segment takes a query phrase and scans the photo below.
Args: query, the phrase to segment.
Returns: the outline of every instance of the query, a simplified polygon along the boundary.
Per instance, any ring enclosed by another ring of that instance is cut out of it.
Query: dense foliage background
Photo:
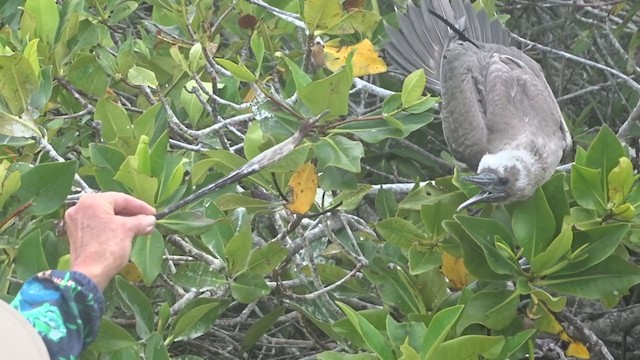
[[[483,206],[468,214],[454,209],[477,190],[461,181],[442,137],[435,95],[424,95],[424,73],[399,76],[384,60],[385,24],[392,27],[407,1],[375,0],[4,0],[0,2],[0,219],[0,297],[9,301],[24,280],[43,269],[68,267],[68,250],[61,221],[63,212],[82,192],[115,191],[127,192],[163,210],[212,183],[219,187],[161,220],[155,233],[136,239],[130,264],[105,292],[109,305],[98,340],[83,354],[83,359],[305,359],[500,359],[525,357],[631,359],[640,357],[638,269],[640,187],[635,182],[635,150],[639,131],[640,3],[633,1],[547,0],[475,1],[513,30],[514,42],[542,64],[576,142],[575,163],[569,172],[559,172],[528,201],[504,206]]]

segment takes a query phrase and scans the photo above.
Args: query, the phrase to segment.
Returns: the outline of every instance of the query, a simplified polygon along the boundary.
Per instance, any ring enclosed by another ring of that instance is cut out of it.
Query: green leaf
[[[456,333],[461,334],[470,324],[481,324],[492,330],[501,330],[507,327],[516,318],[519,301],[519,295],[517,292],[505,290],[485,290],[477,293],[472,296],[466,304],[464,309],[456,325]]]
[[[408,345],[412,348],[418,349],[422,348],[422,342],[426,333],[427,328],[425,324],[421,322],[409,322],[399,323],[395,321],[391,315],[387,315],[386,320],[386,327],[387,335],[395,347],[396,346]]]
[[[438,97],[426,96],[422,96],[419,100],[405,109],[404,108],[404,112],[412,114],[421,114],[433,108],[439,102],[440,98]]]
[[[563,225],[563,220],[565,216],[569,214],[569,204],[565,190],[565,184],[566,174],[562,173],[558,173],[541,186],[548,204],[554,216],[556,226],[555,229],[555,233],[560,232]]]
[[[139,170],[140,163],[138,157],[134,156],[128,156],[123,163],[113,179],[117,180],[127,188],[133,196],[151,205],[155,204],[155,197],[158,186],[158,179],[157,179],[146,174]]]
[[[432,355],[432,359],[449,360],[474,359],[481,355],[485,358],[495,358],[500,354],[505,342],[505,338],[501,336],[466,335],[461,337],[450,340],[441,344]]]
[[[37,76],[40,74],[41,70],[39,61],[38,56],[38,47],[39,39],[35,39],[30,41],[24,49],[23,54],[24,58],[29,61],[30,64],[33,69],[33,73]]]
[[[267,275],[281,263],[285,259],[289,252],[278,242],[270,242],[264,246],[252,250],[249,256],[248,264],[245,270],[247,272],[262,275]]]
[[[453,202],[439,201],[433,204],[426,204],[422,205],[420,212],[423,224],[431,235],[433,241],[436,241],[446,234],[442,226],[442,222],[446,220],[451,220],[456,212],[456,204]]]
[[[382,219],[386,219],[391,218],[395,216],[398,210],[398,206],[396,198],[394,192],[381,188],[376,195],[375,202],[375,206],[378,214]]]
[[[323,118],[328,119],[347,114],[349,109],[348,105],[349,101],[349,92],[351,88],[352,78],[352,74],[349,66],[345,66],[340,70],[329,76],[323,79],[314,81],[310,83],[299,92],[300,99],[306,104],[314,115],[318,115],[326,110],[330,110]]]
[[[20,53],[14,53],[10,55],[0,55],[0,77],[3,81],[0,85],[0,100],[4,99],[12,115],[20,117],[22,113],[26,111],[30,102],[31,94],[35,92],[39,83],[32,66],[28,60]],[[34,3],[39,2],[39,0],[30,0],[29,3]],[[44,3],[54,0],[41,0]],[[2,119],[3,122],[7,120]]]
[[[590,299],[601,299],[612,295],[617,296],[624,294],[630,287],[640,282],[640,268],[619,257],[612,255],[603,261],[578,273],[563,275],[552,274],[545,278],[535,282],[535,286],[543,286],[550,290],[573,295]]]
[[[426,76],[423,68],[415,71],[408,75],[404,81],[401,96],[401,100],[403,107],[407,108],[416,103],[421,97],[425,87],[426,83]]]
[[[570,221],[570,217],[567,218],[563,225],[562,230],[550,244],[539,254],[531,260],[531,269],[533,274],[539,274],[549,269],[553,266],[570,251],[573,240],[572,224]]]
[[[50,46],[54,45],[57,31],[60,20],[60,14],[55,0],[27,0],[24,5],[24,9],[32,16],[36,24],[35,33],[36,37],[41,39],[46,44]]]
[[[126,18],[131,14],[137,9],[138,5],[136,1],[126,1],[116,6],[114,10],[109,17],[108,20],[111,24],[117,23]]]
[[[180,234],[193,235],[199,235],[209,230],[215,221],[207,218],[194,211],[180,211],[169,215],[163,219],[157,221],[157,223],[175,231]]]
[[[92,143],[89,145],[89,149],[91,161],[95,166],[94,173],[95,178],[101,190],[106,191],[110,191],[127,192],[124,186],[116,180],[114,180],[115,174],[122,165],[125,159],[125,155],[119,150],[111,146],[102,144]]]
[[[103,317],[100,322],[99,331],[95,341],[91,345],[88,349],[98,352],[111,352],[136,345],[136,340],[125,330],[121,327],[115,324],[106,318]]]
[[[404,313],[421,313],[426,311],[425,306],[421,301],[419,292],[411,281],[404,273],[402,269],[398,268],[396,272],[388,270],[387,263],[382,263],[381,259],[380,261],[376,261],[366,270],[364,270],[365,275],[377,286],[381,297],[384,303],[398,307]]]
[[[169,153],[165,159],[164,168],[161,175],[159,188],[157,196],[157,203],[159,204],[171,197],[179,188],[183,179],[185,171],[185,164],[189,162],[182,157]]]
[[[420,353],[421,359],[432,360],[441,359],[435,355],[440,345],[447,337],[450,331],[461,314],[463,310],[464,306],[460,305],[456,305],[442,310],[435,314],[428,326],[423,343],[423,348]]]
[[[294,82],[296,86],[296,90],[299,91],[306,87],[306,86],[312,82],[312,79],[294,62],[286,56],[279,54],[275,54],[284,59],[291,72]]]
[[[226,193],[228,194],[223,194],[218,197],[215,202],[218,207],[223,210],[233,210],[239,208],[244,208],[251,212],[262,210],[267,210],[271,208],[274,204],[269,201],[258,199],[240,194],[232,193]]]
[[[251,37],[250,43],[252,51],[256,60],[257,64],[256,72],[256,76],[259,76],[260,70],[264,56],[265,50],[265,44],[263,38],[257,33],[259,32],[254,32]]]
[[[518,333],[512,337],[508,337],[505,339],[505,343],[499,356],[495,357],[498,359],[509,359],[511,355],[523,346],[530,339],[536,334],[537,330],[535,329],[530,329]]]
[[[167,179],[172,180],[173,173],[173,169],[177,169],[179,166],[176,162],[180,163],[177,157],[169,153],[169,131],[165,130],[155,141],[149,155],[150,159],[150,175],[158,179],[162,179],[164,183]],[[140,138],[141,138],[147,135],[141,135]]]
[[[156,89],[158,86],[158,82],[156,76],[154,72],[142,67],[136,66],[134,65],[128,72],[127,76],[129,81],[134,85],[141,86],[146,86]]]
[[[134,241],[131,254],[131,261],[137,266],[141,273],[144,282],[148,287],[152,284],[162,269],[162,257],[164,253],[165,246],[163,238],[159,231],[155,230],[149,235],[138,236]]]
[[[630,160],[625,157],[621,157],[617,166],[609,173],[607,178],[608,184],[608,201],[614,204],[612,206],[617,206],[622,204],[629,194],[636,179],[633,172],[633,166]]]
[[[224,254],[227,261],[227,266],[229,273],[235,275],[246,269],[253,244],[253,241],[250,226],[246,226],[239,230],[235,235],[226,245],[224,249]]]
[[[455,221],[448,220],[443,222],[444,229],[455,238],[462,249],[464,262],[465,266],[470,273],[479,279],[494,280],[504,280],[512,278],[507,274],[499,274],[492,269],[482,249],[468,233],[464,229],[459,223]]]
[[[337,196],[333,200],[331,205],[342,203],[339,208],[345,211],[351,211],[356,209],[362,200],[369,192],[372,186],[368,184],[358,184],[355,190],[347,190],[343,191]]]
[[[28,111],[19,116],[15,116],[7,113],[0,110],[0,134],[1,134],[13,137],[30,137],[34,136],[41,137],[40,132],[37,128],[37,126],[34,121],[38,114],[34,111]]]
[[[488,264],[493,271],[499,274],[517,274],[520,270],[514,259],[508,259],[496,248],[495,241],[496,237],[506,241],[512,237],[505,228],[497,221],[490,219],[472,217],[456,215],[455,218],[476,243],[480,246],[487,260]],[[465,253],[465,265],[467,256]]]
[[[374,30],[374,29],[378,24],[381,19],[381,16],[375,12],[364,10],[356,10],[350,12],[341,18],[333,25],[327,29],[318,33],[333,35],[346,35],[358,32],[363,33],[367,33]]]
[[[318,168],[323,169],[329,166],[334,166],[355,173],[361,173],[360,159],[364,156],[364,149],[362,143],[357,141],[353,141],[341,136],[323,137],[316,145],[315,152],[318,159]]]
[[[146,339],[145,344],[146,344],[144,353],[146,359],[160,360],[170,360],[170,357],[168,351],[160,334],[156,332],[154,332]]]
[[[593,141],[590,145],[586,155],[585,166],[592,169],[599,169],[601,177],[599,183],[603,185],[606,190],[607,188],[607,176],[615,167],[618,163],[620,158],[625,156],[624,150],[619,140],[607,125],[603,125]]]
[[[574,164],[571,173],[571,188],[573,196],[580,206],[590,209],[595,209],[602,213],[606,209],[605,194],[601,177],[601,169],[596,170],[591,169]]]
[[[216,57],[215,61],[228,71],[230,72],[232,76],[238,80],[248,82],[253,82],[257,81],[256,76],[248,69],[243,64],[239,65],[231,61],[225,59],[217,58]]]
[[[392,349],[392,347],[387,338],[382,335],[375,327],[364,318],[345,304],[340,302],[335,302],[345,314],[360,334],[368,347],[370,349],[379,357],[383,360],[390,360],[395,359]]]
[[[264,316],[253,324],[246,332],[242,341],[240,345],[243,352],[246,352],[252,348],[262,336],[266,334],[271,328],[275,322],[284,312],[284,307],[280,306],[274,310]]]
[[[102,98],[96,105],[95,112],[95,119],[102,122],[102,133],[106,142],[115,142],[119,137],[126,138],[133,138],[133,127],[129,118],[125,110],[119,105],[106,98]]]
[[[116,279],[115,284],[121,299],[122,299],[121,303],[126,310],[134,315],[136,320],[135,324],[138,336],[143,337],[149,336],[153,330],[154,316],[153,309],[149,300],[142,291],[131,284],[121,276],[117,276]]]
[[[442,253],[433,248],[429,249],[422,249],[419,245],[414,243],[409,249],[408,255],[410,275],[417,275],[439,267],[442,263]]]
[[[402,357],[399,358],[399,360],[420,360],[420,357],[418,353],[413,348],[406,344],[404,344],[400,346],[401,354],[402,352]]]
[[[388,243],[402,248],[407,249],[414,243],[428,242],[427,235],[414,226],[411,222],[400,218],[391,218],[382,221],[376,224],[376,229]]]
[[[20,188],[21,182],[21,175],[19,171],[15,170],[9,173],[7,170],[10,165],[5,159],[0,165],[0,209],[3,208],[4,205],[16,191]]]
[[[242,273],[233,282],[231,286],[231,290],[233,298],[242,303],[248,304],[252,303],[269,294],[271,290],[261,275],[250,273]]]
[[[41,232],[38,230],[32,232],[24,238],[18,247],[15,262],[16,272],[19,279],[25,281],[29,278],[38,273],[45,270],[50,269],[46,259],[43,247]]]
[[[578,258],[582,260],[574,260],[556,274],[567,274],[578,273],[602,261],[606,258],[613,254],[629,230],[629,224],[619,223],[596,227],[591,229],[575,232],[573,236],[573,242],[572,246],[574,250],[572,258]]]
[[[342,13],[342,8],[338,0],[304,0],[304,6],[303,19],[307,26],[313,31],[317,30],[328,29],[340,20]]]
[[[145,135],[152,139],[155,127],[156,117],[159,111],[162,107],[162,105],[159,101],[158,103],[148,108],[139,116],[135,119],[134,124],[134,130],[133,128],[135,138],[140,138],[140,136]]]
[[[432,122],[433,118],[433,114],[429,113],[413,114],[404,115],[405,111],[396,115],[396,119],[402,123],[403,127],[399,128],[391,124],[387,121],[383,119],[378,120],[360,121],[348,123],[337,128],[329,130],[330,133],[337,134],[353,134],[363,141],[370,143],[377,143],[385,139],[392,138],[404,138],[414,131]]]
[[[208,329],[215,320],[226,308],[228,303],[226,301],[222,301],[215,299],[202,299],[203,304],[192,307],[191,308],[187,307],[178,315],[173,330],[170,335],[170,339],[175,340],[187,339],[200,335],[193,333],[194,329],[198,329],[196,325],[204,319],[206,320],[206,329]],[[206,315],[208,314],[213,314],[213,317]]]
[[[35,215],[45,215],[59,209],[63,204],[72,187],[74,177],[79,162],[75,161],[71,161],[39,164],[29,170],[21,176],[21,185],[19,190],[15,194],[20,200],[20,204],[25,204],[31,201],[32,205],[27,209],[27,213]]]
[[[535,258],[538,254],[547,249],[554,236],[555,230],[555,220],[544,195],[542,191],[538,188],[534,195],[519,204],[512,214],[512,224],[513,230],[526,258],[531,259]]]
[[[206,264],[201,262],[187,262],[177,266],[176,273],[170,276],[171,280],[180,286],[191,289],[206,288],[220,285],[226,282],[226,280],[223,275],[215,271],[212,271],[210,267]]]
[[[189,71],[193,72],[197,71],[203,60],[202,55],[202,45],[200,42],[196,42],[191,48],[189,52]],[[211,90],[209,90],[210,92],[211,94]]]

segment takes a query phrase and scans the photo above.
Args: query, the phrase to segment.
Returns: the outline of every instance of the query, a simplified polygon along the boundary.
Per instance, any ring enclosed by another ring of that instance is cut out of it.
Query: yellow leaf
[[[315,166],[311,163],[306,163],[299,167],[290,179],[288,184],[292,189],[292,201],[286,205],[286,208],[295,213],[299,214],[303,214],[309,211],[315,200],[318,182],[318,178]]]
[[[443,252],[442,257],[442,264],[441,271],[447,278],[454,288],[461,289],[469,283],[469,274],[463,262],[463,259],[454,257],[446,252]]]
[[[142,281],[142,274],[141,274],[139,269],[134,263],[130,262],[120,271],[120,275],[124,277],[130,282],[134,283],[138,283]]]
[[[325,62],[325,66],[334,73],[345,65],[348,55],[355,50],[352,61],[353,77],[382,73],[387,71],[387,66],[378,54],[370,40],[365,39],[357,44],[350,46],[344,46],[334,45],[328,42],[324,46]]]
[[[550,311],[544,306],[539,306],[535,308],[539,311],[538,317],[535,322],[535,328],[545,333],[557,335],[565,342],[569,343],[568,347],[565,351],[566,356],[582,359],[590,359],[590,355],[588,349],[580,342],[570,337],[561,323],[556,318],[551,311]]]
[[[580,359],[590,359],[590,354],[587,348],[581,343],[577,341],[572,341],[565,352],[565,355],[569,357],[574,357]]]

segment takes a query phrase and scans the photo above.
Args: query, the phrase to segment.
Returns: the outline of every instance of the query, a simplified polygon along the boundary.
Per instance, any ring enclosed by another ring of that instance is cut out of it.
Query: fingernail
[[[150,216],[145,216],[143,220],[142,221],[142,226],[145,230],[145,232],[150,232],[154,229],[156,221],[156,219],[154,216],[148,215]]]

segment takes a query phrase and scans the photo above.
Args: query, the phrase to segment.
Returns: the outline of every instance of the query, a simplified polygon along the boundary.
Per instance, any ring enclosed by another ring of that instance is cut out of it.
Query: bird
[[[459,205],[458,211],[478,203],[506,203],[525,200],[533,195],[538,187],[551,177],[564,156],[572,152],[572,138],[553,93],[547,82],[540,65],[522,51],[510,45],[510,36],[505,27],[495,19],[490,19],[485,10],[476,11],[468,0],[423,0],[419,7],[409,2],[406,13],[398,15],[399,29],[387,25],[389,40],[385,46],[386,56],[397,69],[405,75],[422,68],[427,78],[427,87],[441,96],[441,115],[444,138],[454,159],[477,174],[462,178],[477,186],[481,192]]]

